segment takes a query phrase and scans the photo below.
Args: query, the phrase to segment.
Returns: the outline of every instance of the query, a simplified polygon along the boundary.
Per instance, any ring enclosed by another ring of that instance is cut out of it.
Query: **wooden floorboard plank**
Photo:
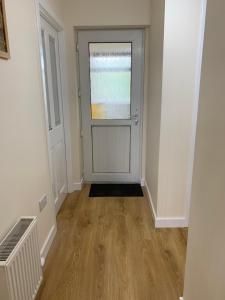
[[[178,300],[182,293],[183,289],[187,236],[187,229],[155,229],[151,211],[146,197],[114,198],[88,198],[90,186],[86,185],[81,192],[74,192],[67,197],[57,217],[58,232],[48,256],[44,270],[44,279],[36,300],[143,300]]]

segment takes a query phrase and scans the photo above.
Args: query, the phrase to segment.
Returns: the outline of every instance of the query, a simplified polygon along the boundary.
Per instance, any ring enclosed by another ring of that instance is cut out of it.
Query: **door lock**
[[[135,122],[136,127],[137,126],[139,122],[138,115],[139,114],[134,114],[136,115],[131,116],[131,120],[134,120]]]

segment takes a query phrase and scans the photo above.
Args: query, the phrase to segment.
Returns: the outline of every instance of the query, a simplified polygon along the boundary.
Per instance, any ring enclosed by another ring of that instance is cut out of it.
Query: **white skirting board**
[[[152,199],[150,191],[148,185],[146,183],[146,181],[144,185],[141,186],[145,186],[147,193],[148,198],[150,205],[150,207],[153,213],[154,219],[155,221],[157,218],[157,217],[154,205],[152,201]]]
[[[83,177],[80,182],[75,182],[71,185],[69,189],[69,193],[71,193],[75,191],[79,191],[82,190],[83,184],[84,182]]]
[[[56,214],[58,213],[66,197],[67,192],[65,184],[61,190],[60,190],[58,198],[57,196],[57,201],[55,202],[55,206]]]
[[[45,261],[51,246],[56,234],[57,230],[56,224],[54,225],[53,225],[49,232],[49,233],[41,249],[40,256],[41,254],[41,261],[43,267],[45,263]]]
[[[185,217],[177,218],[178,217],[165,218],[157,217],[157,213],[156,213],[154,205],[152,199],[149,187],[148,186],[145,181],[144,187],[145,185],[147,193],[147,194],[149,201],[153,214],[155,221],[155,228],[183,228],[188,227],[187,221]]]
[[[145,179],[142,178],[140,183],[143,188],[145,185]]]
[[[158,228],[184,228],[188,227],[187,223],[185,218],[175,218],[177,217],[171,218],[161,218],[157,217],[155,221],[155,227]]]

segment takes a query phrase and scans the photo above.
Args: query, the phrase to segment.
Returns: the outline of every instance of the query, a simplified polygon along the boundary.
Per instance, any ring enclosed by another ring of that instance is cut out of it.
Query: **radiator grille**
[[[2,262],[6,261],[12,252],[15,248],[19,241],[25,233],[30,224],[32,223],[33,219],[21,219],[6,238],[0,245],[0,261]]]
[[[42,280],[42,272],[37,227],[37,217],[21,217],[17,223],[10,231],[0,244],[0,299],[9,300],[34,300]]]

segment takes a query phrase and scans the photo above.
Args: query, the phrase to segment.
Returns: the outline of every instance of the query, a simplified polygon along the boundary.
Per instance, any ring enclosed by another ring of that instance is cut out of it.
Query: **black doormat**
[[[143,192],[140,184],[92,184],[90,190],[89,197],[143,197]]]

